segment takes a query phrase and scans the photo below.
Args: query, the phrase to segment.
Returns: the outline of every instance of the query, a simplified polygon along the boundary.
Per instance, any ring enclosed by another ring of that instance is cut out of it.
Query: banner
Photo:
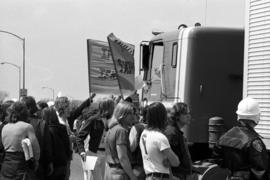
[[[103,94],[120,94],[119,86],[115,69],[112,58],[110,49],[108,43],[103,41],[88,39],[87,42],[88,59],[88,63],[89,89],[90,93]]]
[[[134,52],[135,46],[122,41],[116,37],[113,33],[112,33],[107,36],[107,37],[111,51],[113,60],[114,62],[115,68],[117,75],[119,83],[119,87],[121,92],[121,94],[128,94],[133,91],[135,90],[135,75],[134,56]]]

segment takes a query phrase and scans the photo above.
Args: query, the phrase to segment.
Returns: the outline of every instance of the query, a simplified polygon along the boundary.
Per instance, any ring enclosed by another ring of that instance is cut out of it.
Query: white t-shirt
[[[160,132],[159,131],[149,130],[145,129],[142,133],[140,139],[140,147],[142,155],[144,169],[146,174],[156,172],[169,174],[169,168],[165,167],[163,164],[164,159],[166,158],[163,153],[162,151],[171,147],[166,136]]]

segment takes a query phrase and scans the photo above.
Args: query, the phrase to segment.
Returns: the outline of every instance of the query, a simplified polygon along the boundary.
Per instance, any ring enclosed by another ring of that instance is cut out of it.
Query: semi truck
[[[169,109],[175,102],[186,102],[190,107],[192,119],[191,123],[183,130],[187,138],[193,160],[204,159],[209,157],[211,150],[209,147],[208,127],[209,119],[216,116],[224,118],[224,126],[226,130],[236,124],[237,117],[235,113],[238,102],[242,99],[244,48],[244,29],[229,28],[207,27],[198,26],[192,27],[187,27],[184,25],[180,25],[177,30],[169,32],[155,32],[153,37],[149,42],[143,41],[140,46],[141,52],[140,69],[143,73],[144,79],[146,85],[142,90],[141,95],[142,101],[148,101],[148,104],[155,101],[161,101]]]

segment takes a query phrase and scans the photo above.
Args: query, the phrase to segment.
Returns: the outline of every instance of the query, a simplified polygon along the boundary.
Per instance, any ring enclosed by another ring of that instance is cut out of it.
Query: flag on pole
[[[120,91],[118,85],[118,81],[116,75],[114,64],[112,59],[111,52],[109,47],[108,42],[101,41],[97,40],[89,39],[87,41],[88,61],[89,91],[91,95],[91,93],[102,94],[115,94],[119,95]]]
[[[134,58],[134,54],[135,46],[131,44],[124,42],[118,38],[112,33],[107,36],[107,37],[112,56],[113,61],[114,63],[120,90],[121,94],[129,94],[130,92],[135,90],[135,73]]]

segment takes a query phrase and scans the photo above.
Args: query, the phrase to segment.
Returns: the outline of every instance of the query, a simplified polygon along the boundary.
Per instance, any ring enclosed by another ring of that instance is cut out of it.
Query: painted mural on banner
[[[88,58],[88,62],[89,84],[89,89],[91,93],[102,94],[115,94],[119,95],[120,93],[119,86],[115,69],[112,58],[111,53],[108,42],[101,41],[97,40],[89,39],[87,41]]]
[[[111,51],[117,75],[118,75],[119,85],[120,91],[121,89],[121,94],[128,94],[135,90],[135,73],[134,58],[134,54],[135,46],[131,44],[124,42],[118,38],[112,33],[107,36],[107,37]]]

